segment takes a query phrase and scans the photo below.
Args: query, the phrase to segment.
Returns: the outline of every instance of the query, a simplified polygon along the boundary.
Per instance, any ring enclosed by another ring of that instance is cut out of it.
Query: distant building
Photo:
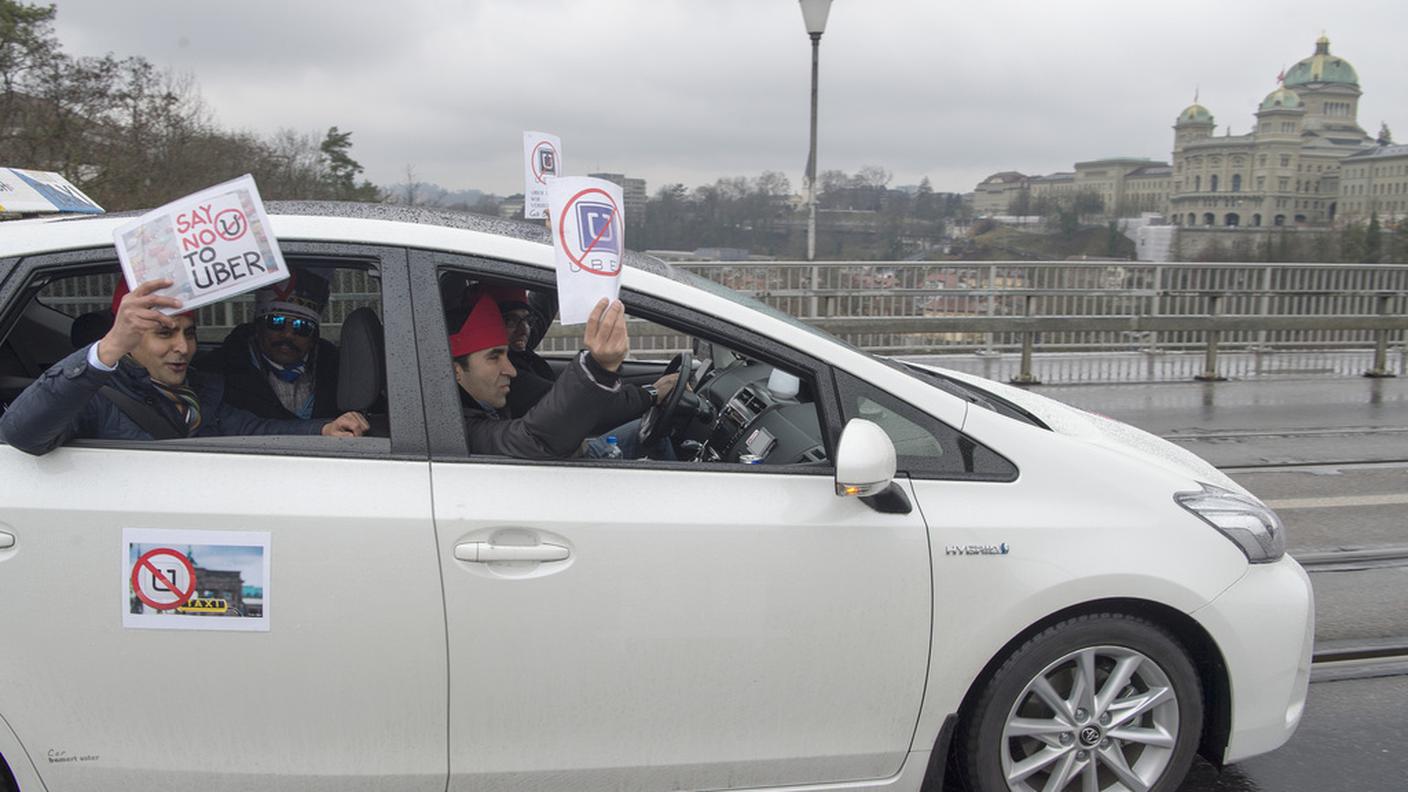
[[[974,212],[979,215],[1007,214],[1012,201],[1029,188],[1027,175],[1014,171],[1003,171],[989,176],[977,185],[974,192],[973,205]]]
[[[1346,60],[1330,54],[1330,41],[1322,36],[1316,43],[1316,51],[1285,72],[1283,82],[1261,102],[1255,114],[1256,124],[1249,134],[1215,136],[1213,115],[1197,102],[1181,111],[1174,125],[1173,186],[1169,201],[1170,219],[1179,226],[1228,227],[1326,226],[1337,219],[1340,200],[1341,162],[1374,143],[1357,123],[1357,105],[1361,92],[1355,70]]]
[[[1350,155],[1341,160],[1340,196],[1339,201],[1340,219],[1349,222],[1366,222],[1375,214],[1383,221],[1394,221],[1408,218],[1408,145],[1386,143]]]
[[[1037,210],[1045,200],[1065,201],[1086,193],[1101,197],[1104,218],[1126,218],[1157,212],[1181,227],[1246,228],[1289,226],[1312,227],[1367,220],[1376,211],[1384,220],[1408,217],[1408,146],[1396,146],[1385,138],[1376,144],[1357,123],[1358,100],[1362,94],[1354,68],[1346,60],[1330,53],[1330,41],[1322,35],[1312,53],[1285,72],[1281,84],[1262,101],[1255,112],[1256,123],[1249,133],[1216,135],[1213,113],[1196,102],[1183,110],[1175,122],[1171,164],[1144,159],[1112,158],[1076,163],[1073,171],[1034,177],[1007,170],[988,177],[975,188],[974,212],[988,216]]]
[[[623,174],[609,173],[590,173],[590,177],[602,179],[616,184],[622,188],[625,214],[627,223],[633,224],[645,220],[647,195],[645,179],[627,177]]]

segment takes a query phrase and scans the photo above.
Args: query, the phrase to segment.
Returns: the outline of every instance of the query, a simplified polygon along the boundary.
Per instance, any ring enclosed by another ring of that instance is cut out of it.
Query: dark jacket
[[[226,338],[221,347],[202,363],[205,369],[222,375],[225,382],[225,401],[231,405],[265,418],[296,419],[296,415],[285,408],[278,398],[268,380],[268,374],[253,357],[255,326],[247,323],[236,327]],[[333,419],[342,413],[337,404],[338,352],[336,345],[320,338],[315,346],[314,401],[311,417],[317,419]]]
[[[0,437],[19,450],[38,455],[47,453],[72,438],[151,440],[152,436],[110,400],[98,392],[106,384],[155,408],[177,427],[185,425],[174,405],[156,390],[144,368],[124,358],[115,371],[107,372],[87,365],[88,347],[83,347],[47,370],[21,393],[0,418]],[[188,373],[188,383],[196,392],[200,401],[202,421],[194,436],[253,435],[301,435],[320,434],[324,421],[262,419],[223,402],[223,381],[217,376],[202,377],[193,370]]]
[[[559,376],[545,395],[523,417],[515,418],[488,411],[476,404],[465,408],[464,417],[470,453],[533,459],[569,458],[578,455],[584,442],[598,425],[608,418],[619,403],[622,385],[617,375],[598,366],[584,350]]]
[[[509,350],[508,358],[518,372],[512,381],[506,404],[509,418],[524,418],[553,388],[556,378],[553,368],[535,350],[544,339],[558,310],[556,293],[549,291],[530,291],[528,295],[530,330],[525,350]],[[599,435],[641,417],[654,402],[654,398],[642,386],[621,382],[614,398],[612,407],[601,414],[596,424],[591,427],[587,436]],[[475,404],[470,409],[482,412]]]

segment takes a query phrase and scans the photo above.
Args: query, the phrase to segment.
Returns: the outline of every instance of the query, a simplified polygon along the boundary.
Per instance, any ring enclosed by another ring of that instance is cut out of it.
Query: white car
[[[961,779],[973,790],[1175,790],[1197,752],[1224,764],[1278,748],[1297,729],[1306,697],[1313,639],[1312,590],[1271,510],[1203,460],[1138,430],[1008,386],[952,372],[878,359],[728,290],[632,253],[620,281],[637,350],[657,325],[688,339],[694,396],[657,420],[684,461],[524,460],[469,455],[442,314],[465,281],[554,289],[553,250],[537,226],[387,207],[271,204],[272,226],[289,263],[335,271],[328,330],[341,324],[342,406],[367,412],[380,437],[206,437],[158,441],[77,440],[40,458],[0,445],[0,781],[25,792],[148,790],[920,790]],[[75,316],[104,312],[117,264],[112,234],[123,218],[0,223],[0,403],[73,350]],[[239,301],[202,308],[202,344],[214,345],[248,308]],[[635,382],[658,378],[665,362],[633,357],[622,370]]]

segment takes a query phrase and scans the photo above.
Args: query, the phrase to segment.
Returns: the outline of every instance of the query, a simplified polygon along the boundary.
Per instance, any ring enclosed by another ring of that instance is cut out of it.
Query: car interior
[[[792,372],[715,340],[677,331],[633,312],[631,295],[624,295],[632,342],[632,355],[621,368],[623,381],[647,386],[666,374],[685,370],[688,388],[675,390],[641,418],[642,444],[650,448],[657,440],[668,441],[678,461],[784,465],[827,464],[828,456],[811,377]],[[554,316],[544,316],[542,310],[555,311],[555,294],[540,285],[531,285],[529,301],[540,326],[530,341],[546,341],[536,351],[557,373],[570,364],[581,341],[582,327],[563,327]],[[449,310],[477,288],[523,286],[503,281],[478,280],[454,271],[441,272],[441,296]],[[671,333],[663,348],[639,349],[637,330]]]
[[[120,275],[115,265],[105,265],[81,272],[68,271],[45,276],[30,285],[31,296],[22,313],[0,345],[0,412],[45,370],[69,354],[101,339],[112,326],[111,297]],[[346,266],[345,262],[289,258],[288,263],[294,269],[312,269],[329,278],[332,293],[318,335],[339,349],[338,407],[343,411],[356,410],[364,413],[373,427],[368,436],[385,437],[388,433],[385,357],[378,278],[373,269]],[[211,355],[237,326],[253,319],[253,296],[249,294],[198,309],[198,350],[191,364],[197,370],[208,368]]]

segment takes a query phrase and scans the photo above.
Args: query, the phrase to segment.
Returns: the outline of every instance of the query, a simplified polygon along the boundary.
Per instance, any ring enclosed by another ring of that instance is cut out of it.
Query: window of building
[[[1290,182],[1289,177],[1278,177],[1278,189],[1283,192],[1289,190]]]
[[[1240,174],[1234,174],[1232,177],[1232,184],[1231,188],[1232,192],[1241,192],[1242,178]]]
[[[1256,179],[1256,190],[1261,191],[1265,189],[1265,176],[1258,176]]]
[[[1194,184],[1193,191],[1197,192],[1201,191],[1201,175],[1195,175],[1194,180]]]
[[[1219,183],[1219,177],[1216,173],[1210,176],[1210,191],[1215,193],[1218,189]]]
[[[1291,163],[1291,159],[1290,155],[1286,154],[1282,154],[1280,157],[1280,163],[1281,167],[1289,167]]]

